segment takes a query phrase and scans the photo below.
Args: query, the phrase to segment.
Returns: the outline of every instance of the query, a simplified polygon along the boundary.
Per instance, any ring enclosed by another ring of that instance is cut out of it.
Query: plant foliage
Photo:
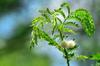
[[[80,28],[80,25],[74,22],[74,20],[75,20],[81,24],[83,26],[81,26],[85,32],[88,36],[92,36],[95,30],[94,23],[93,19],[90,13],[85,9],[78,9],[74,11],[71,11],[70,9],[70,5],[68,3],[64,3],[60,5],[62,6],[57,9],[51,10],[49,8],[42,10],[38,11],[42,14],[40,16],[33,19],[32,24],[32,29],[33,27],[32,34],[32,40],[31,42],[33,47],[38,44],[38,39],[42,39],[49,42],[48,43],[48,44],[54,46],[60,50],[62,53],[63,51],[64,56],[67,60],[68,61],[67,64],[69,61],[69,56],[70,58],[74,56],[74,55],[73,51],[72,53],[68,53],[68,50],[71,50],[69,49],[65,50],[67,49],[61,47],[61,46],[56,40],[58,37],[60,42],[61,41],[65,39],[68,35],[69,34],[76,34],[77,32],[73,29],[67,26],[77,27],[75,28]],[[67,16],[65,13],[64,7],[65,8],[69,11],[65,11],[69,14]],[[88,58],[85,56],[79,56],[82,58]],[[45,29],[49,27],[49,29],[49,31],[47,31],[48,29],[47,30]],[[73,21],[68,21],[71,19]],[[58,17],[60,16],[63,18]],[[49,25],[50,26],[51,26],[50,28]]]

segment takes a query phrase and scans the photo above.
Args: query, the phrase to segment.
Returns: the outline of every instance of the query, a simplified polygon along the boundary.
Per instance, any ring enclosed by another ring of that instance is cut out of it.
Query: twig
[[[67,66],[71,66],[70,65],[69,61],[70,62],[68,55],[68,51],[67,53],[66,49],[64,49],[65,55],[66,60],[67,58]]]

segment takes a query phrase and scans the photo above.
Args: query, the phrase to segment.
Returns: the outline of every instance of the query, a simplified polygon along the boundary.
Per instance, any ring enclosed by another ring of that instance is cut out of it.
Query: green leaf
[[[98,60],[96,61],[100,60],[100,54],[98,53],[99,54],[95,54],[90,57],[91,60]]]
[[[52,13],[49,8],[47,8],[47,12],[50,14],[52,14]]]
[[[84,30],[88,36],[92,36],[94,34],[95,28],[93,19],[91,15],[87,10],[83,9],[78,9],[74,12],[72,12],[69,18],[74,18],[78,19],[81,23]]]
[[[79,55],[81,56],[77,56],[77,60],[84,60],[88,59],[88,57],[84,55]]]
[[[65,2],[61,4],[61,7],[68,7],[66,8],[70,7],[69,3]]]
[[[80,60],[84,60],[88,59],[89,60],[93,60],[100,61],[100,53],[96,53],[98,54],[95,54],[88,56],[83,55],[77,56],[77,59]]]
[[[34,18],[32,21],[32,26],[34,26],[37,22],[41,22],[45,20],[44,19],[41,15],[40,17]]]
[[[64,3],[60,5],[62,6],[60,7],[66,7],[68,11],[68,18],[70,14],[70,7],[69,3]]]
[[[44,17],[47,22],[51,22],[50,16],[52,13],[48,8],[47,9],[41,10],[39,10],[39,11],[43,17]]]
[[[57,20],[61,23],[62,23],[61,18],[60,20],[57,16]]]
[[[42,14],[42,16],[44,16],[47,21],[47,22],[51,22],[50,17],[49,19],[49,15],[45,14]]]
[[[68,21],[64,23],[64,25],[69,26],[71,26],[79,28],[80,26],[77,24],[73,22],[68,22]]]
[[[32,35],[31,33],[32,37],[31,43],[33,46],[33,48],[36,44],[37,46],[37,35],[35,31],[32,31]]]
[[[71,29],[67,28],[62,29],[65,31],[63,32],[71,33],[75,34],[75,31]]]
[[[32,31],[31,36],[32,36],[31,45],[34,47],[36,43],[35,44],[34,35],[34,31]]]
[[[60,35],[61,40],[63,40],[63,34],[61,30],[59,28],[58,31]]]
[[[64,18],[66,17],[64,13],[61,8],[57,9],[54,11],[57,12],[61,14]]]
[[[57,20],[58,19],[54,18],[53,27],[52,34],[52,36],[57,28]]]

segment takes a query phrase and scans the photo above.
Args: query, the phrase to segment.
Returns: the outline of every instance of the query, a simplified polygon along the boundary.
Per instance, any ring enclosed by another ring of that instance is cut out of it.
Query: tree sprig
[[[56,39],[59,38],[59,41],[63,41],[68,33],[75,34],[76,34],[76,31],[71,28],[67,27],[70,26],[72,26],[78,28],[82,27],[85,32],[88,36],[92,36],[94,34],[95,28],[93,19],[91,15],[87,10],[82,8],[80,9],[76,9],[75,11],[71,11],[70,9],[70,5],[69,4],[64,2],[65,3],[61,4],[61,6],[57,9],[52,10],[48,8],[43,10],[38,11],[42,14],[40,16],[33,19],[32,24],[32,29],[33,27],[32,34],[32,38],[31,42],[33,47],[38,44],[38,39],[42,39],[49,42],[48,43],[48,44],[54,46],[60,51],[64,54],[64,56],[67,60],[67,62],[68,66],[69,66],[69,64],[70,58],[74,56],[74,53],[70,54],[70,53],[69,49],[64,49],[66,48],[61,47],[60,43],[57,42]],[[51,25],[53,27],[49,27],[51,28],[47,30],[50,30],[49,33],[47,32],[46,31],[44,27],[44,26],[48,27],[47,24]],[[66,8],[68,11],[67,10],[68,14],[69,15],[66,15],[63,8]],[[81,26],[78,24],[74,22],[74,20],[80,23],[83,26]],[[78,56],[81,58],[88,58],[85,56]],[[57,16],[59,16],[59,15],[63,17],[64,20],[63,20]],[[73,21],[67,21],[71,19]],[[75,49],[70,49],[73,50]]]

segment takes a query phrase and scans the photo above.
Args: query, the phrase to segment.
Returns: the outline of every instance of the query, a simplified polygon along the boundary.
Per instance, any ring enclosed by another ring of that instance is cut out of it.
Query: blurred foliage
[[[30,52],[24,49],[25,50],[16,51],[18,52],[13,52],[9,54],[6,54],[1,57],[0,58],[0,66],[51,66],[50,63],[51,61],[47,55],[43,56],[45,55],[41,55],[41,56],[37,54],[33,54]]]
[[[0,66],[51,66],[51,61],[48,55],[39,55],[33,52],[32,50],[32,53],[29,47],[30,43],[30,38],[31,28],[29,24],[29,23],[26,25],[21,23],[21,25],[19,22],[19,25],[13,29],[13,32],[9,39],[4,40],[4,44],[5,44],[4,46],[1,44],[2,42],[3,44],[3,40],[0,41],[0,43],[1,45],[0,46],[2,45],[2,47],[0,47],[0,61]],[[20,0],[0,0],[0,18],[2,14],[3,15],[9,12],[13,12],[18,10],[21,6],[22,4]],[[6,23],[9,24],[9,21]],[[9,18],[11,18],[10,16]]]
[[[31,27],[28,25],[20,25],[17,27],[16,28],[14,31],[14,34],[10,39],[6,40],[6,47],[5,47],[1,49],[0,50],[0,66],[52,66],[50,65],[51,61],[48,55],[39,55],[33,52],[31,52],[30,48],[28,48],[30,44],[29,40],[30,42],[30,37]]]
[[[93,61],[95,62],[95,66],[100,66],[100,53],[95,53],[97,54],[93,54],[89,56],[82,55],[78,56],[77,55],[77,60],[88,61],[86,60]],[[93,66],[94,66],[94,65],[93,64]]]
[[[81,55],[76,58],[79,60],[86,60],[84,59],[88,60],[87,59],[91,60],[100,61],[100,53],[96,53],[98,54],[93,54],[89,56]]]
[[[18,9],[20,6],[21,5],[20,0],[0,0],[0,13],[6,13],[6,12]]]
[[[95,60],[99,62],[100,62],[100,53],[96,53],[98,54],[94,54],[90,56],[91,61],[92,60]]]
[[[6,40],[7,44],[5,48],[1,49],[0,50],[0,51],[4,50],[2,51],[6,51],[6,53],[16,52],[14,51],[19,50],[20,50],[24,48],[25,48],[26,41],[27,42],[29,42],[29,33],[31,30],[30,26],[28,25],[24,26],[26,25],[20,25],[17,27],[16,28],[14,31],[14,35],[12,35],[12,37],[10,39]]]

